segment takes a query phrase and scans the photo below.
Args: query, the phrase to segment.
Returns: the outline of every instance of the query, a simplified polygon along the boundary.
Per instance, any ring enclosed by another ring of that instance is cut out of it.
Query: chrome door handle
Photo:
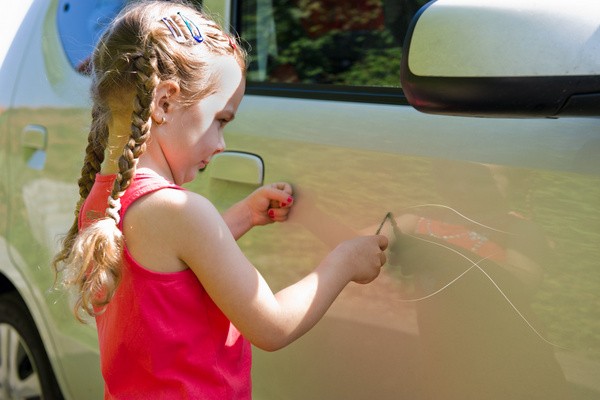
[[[250,153],[234,151],[226,151],[214,156],[207,170],[207,172],[210,178],[249,185],[259,186],[263,185],[264,179],[264,161],[257,155]]]

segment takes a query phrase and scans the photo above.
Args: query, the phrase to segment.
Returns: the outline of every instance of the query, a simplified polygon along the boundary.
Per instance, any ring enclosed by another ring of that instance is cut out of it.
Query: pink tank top
[[[105,382],[105,399],[193,399],[214,400],[251,398],[251,346],[214,303],[191,270],[172,273],[160,273],[149,270],[137,263],[125,245],[122,278],[114,297],[104,312],[96,317],[99,342],[102,374]],[[87,226],[96,218],[103,215],[115,176],[98,174],[91,192],[81,209],[80,228]],[[121,222],[128,207],[142,196],[164,188],[184,189],[153,173],[139,173],[122,198]]]

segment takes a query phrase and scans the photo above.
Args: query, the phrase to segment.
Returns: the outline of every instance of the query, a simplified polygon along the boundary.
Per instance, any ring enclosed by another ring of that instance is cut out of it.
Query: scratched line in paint
[[[455,284],[473,269],[479,270],[489,281],[511,308],[518,316],[539,339],[553,347],[568,350],[568,349],[550,341],[540,333],[511,300],[508,296],[497,283],[479,264],[496,254],[491,254],[476,261],[470,258],[458,251],[450,247],[437,242],[431,241],[409,233],[401,232],[394,217],[392,212],[387,212],[375,233],[379,235],[388,220],[392,226],[393,236],[403,235],[443,248],[460,256],[469,262],[471,266],[449,282],[432,293],[422,297],[414,299],[399,299],[398,301],[406,303],[413,303],[420,302],[438,295],[450,287]],[[514,233],[494,228],[469,218],[451,207],[439,204],[424,204],[405,208],[403,211],[419,208],[432,207],[444,208],[453,212],[468,221],[479,226],[501,233],[511,235],[515,235]]]

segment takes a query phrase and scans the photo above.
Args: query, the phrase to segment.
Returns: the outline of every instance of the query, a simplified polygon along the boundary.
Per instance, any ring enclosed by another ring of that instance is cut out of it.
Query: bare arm
[[[214,301],[245,337],[258,347],[271,351],[286,346],[309,330],[323,315],[343,288],[351,281],[367,283],[376,278],[385,260],[383,252],[387,245],[387,239],[383,236],[361,237],[342,243],[317,266],[314,271],[298,282],[274,294],[259,272],[247,259],[238,247],[231,229],[208,200],[192,193],[182,192],[177,195],[186,196],[172,212],[163,211],[169,239],[168,245],[174,249],[178,258],[192,269]]]

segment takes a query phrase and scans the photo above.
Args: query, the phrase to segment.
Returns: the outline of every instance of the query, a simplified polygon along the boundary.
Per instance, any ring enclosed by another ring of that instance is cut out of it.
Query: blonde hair
[[[223,31],[219,25],[191,5],[181,2],[155,0],[130,4],[118,15],[101,38],[93,53],[91,61],[92,88],[92,121],[81,176],[78,182],[80,197],[75,210],[75,221],[63,241],[61,250],[52,262],[58,279],[63,285],[76,287],[78,296],[74,308],[75,315],[81,321],[81,311],[95,317],[110,302],[120,281],[123,244],[123,237],[119,227],[120,199],[131,183],[135,173],[137,160],[145,150],[150,131],[153,99],[157,85],[162,81],[173,81],[179,84],[182,104],[189,105],[196,103],[212,91],[215,85],[214,72],[210,64],[218,57],[233,55],[244,72],[246,54],[236,40]],[[109,140],[108,124],[117,114],[124,112],[131,113],[131,131],[118,162],[119,171],[107,202],[106,216],[82,231],[78,229],[80,209],[90,192],[104,160]],[[202,36],[201,42],[193,38],[196,26]],[[123,104],[124,99],[131,99],[130,103]]]

